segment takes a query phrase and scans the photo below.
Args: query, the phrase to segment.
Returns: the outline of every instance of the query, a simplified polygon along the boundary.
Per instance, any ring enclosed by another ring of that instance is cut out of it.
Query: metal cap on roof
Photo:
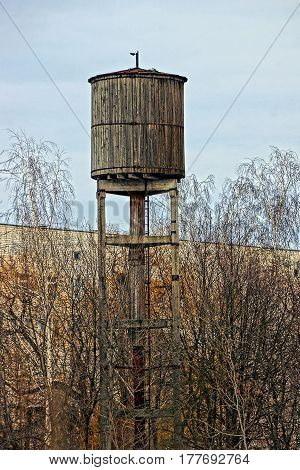
[[[171,78],[179,80],[186,82],[187,78],[179,75],[160,72],[155,69],[144,69],[134,67],[136,68],[132,68],[103,74],[96,75],[90,78],[87,82],[92,83],[99,80],[106,79],[110,77],[130,76],[134,77],[139,76],[156,76],[160,78]]]

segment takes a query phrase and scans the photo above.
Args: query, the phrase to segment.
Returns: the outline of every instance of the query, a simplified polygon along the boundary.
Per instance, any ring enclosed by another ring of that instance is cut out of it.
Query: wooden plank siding
[[[185,77],[143,72],[139,74],[131,74],[104,76],[98,76],[92,81],[92,177],[97,179],[120,174],[127,176],[133,174],[143,175],[144,174],[155,175],[161,178],[183,178],[185,173],[184,160],[184,87]]]

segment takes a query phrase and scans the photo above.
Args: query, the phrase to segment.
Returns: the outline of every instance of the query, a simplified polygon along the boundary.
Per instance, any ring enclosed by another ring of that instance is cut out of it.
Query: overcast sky
[[[0,94],[0,150],[8,145],[7,128],[15,130],[22,128],[30,135],[54,141],[65,150],[70,160],[77,198],[85,202],[94,199],[96,185],[90,178],[90,139],[70,110],[3,8],[5,7],[89,133],[90,125],[90,86],[86,80],[93,75],[128,68],[135,64],[129,52],[139,49],[140,53],[140,66],[187,76],[185,110],[186,167],[202,179],[213,173],[219,186],[226,176],[233,177],[236,166],[246,158],[256,156],[267,157],[271,145],[300,152],[300,112],[299,108],[300,88],[300,7],[296,12],[194,165],[189,167],[227,109],[297,5],[298,0],[129,0],[92,0],[86,1],[62,0],[0,0],[1,43]]]

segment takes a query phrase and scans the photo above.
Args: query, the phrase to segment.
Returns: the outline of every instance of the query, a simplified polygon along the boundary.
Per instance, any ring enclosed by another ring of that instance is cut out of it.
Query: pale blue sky
[[[124,0],[97,1],[57,0],[1,0],[87,129],[90,127],[90,86],[87,81],[90,76],[133,66],[134,60],[128,53],[133,50],[140,49],[140,66],[187,76],[185,109],[186,113],[186,168],[193,161],[203,144],[286,20],[297,4],[297,0],[198,0]],[[299,8],[239,99],[190,171],[202,179],[213,173],[219,186],[226,176],[232,176],[238,164],[248,157],[268,155],[270,144],[299,152],[300,136],[300,64],[299,57],[300,35],[300,12]],[[95,184],[90,178],[90,141],[0,5],[1,44],[0,93],[0,149],[7,147],[7,127],[16,130],[21,128],[31,135],[52,140],[65,149],[70,160],[77,198],[83,201],[94,200]]]

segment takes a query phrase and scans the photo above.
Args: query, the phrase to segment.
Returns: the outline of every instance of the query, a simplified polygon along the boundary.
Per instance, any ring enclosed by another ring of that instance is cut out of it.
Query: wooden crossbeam
[[[174,415],[174,411],[172,408],[152,409],[148,408],[136,409],[131,408],[129,409],[114,409],[113,412],[113,416],[117,418],[158,418],[173,417]]]
[[[135,191],[140,192],[146,192],[150,195],[157,194],[169,191],[177,187],[177,179],[162,179],[156,180],[148,179],[146,182],[145,179],[137,179],[129,178],[127,179],[116,179],[98,180],[98,191],[104,191],[108,193],[123,195],[127,195],[131,192]]]
[[[163,245],[169,245],[173,244],[171,236],[141,236],[129,235],[118,234],[114,235],[106,235],[106,244],[108,245],[117,246],[128,247],[136,245],[142,245],[151,247]]]
[[[114,325],[115,330],[116,329],[128,329],[132,328],[137,329],[141,328],[142,329],[151,329],[168,328],[172,326],[172,320],[170,319],[150,319],[152,320],[144,319],[125,319],[123,320],[117,321]]]

